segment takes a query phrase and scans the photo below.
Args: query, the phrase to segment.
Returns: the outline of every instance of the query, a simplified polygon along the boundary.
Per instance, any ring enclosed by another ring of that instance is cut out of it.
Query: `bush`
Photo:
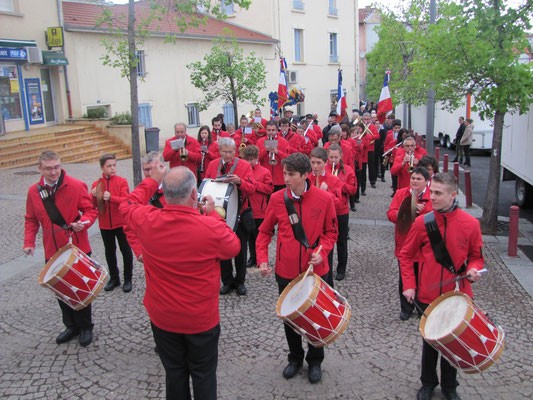
[[[91,108],[87,109],[87,112],[86,117],[92,119],[108,118],[106,107],[93,107],[95,108]]]
[[[131,125],[131,116],[130,112],[125,112],[121,113],[117,113],[112,119],[112,124],[119,125]]]

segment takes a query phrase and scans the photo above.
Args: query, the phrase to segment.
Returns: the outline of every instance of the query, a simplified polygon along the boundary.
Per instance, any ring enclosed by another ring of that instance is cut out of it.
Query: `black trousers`
[[[383,164],[383,156],[384,150],[383,145],[379,146],[376,146],[375,154],[375,158],[377,175],[382,178],[386,177],[385,176],[385,172],[386,168]]]
[[[399,294],[400,300],[401,312],[405,313],[410,314],[413,312],[415,306],[407,301],[407,300],[403,294],[403,285],[401,272],[400,270],[399,277]],[[414,268],[415,278],[418,283],[418,273],[419,269],[418,262],[413,263]],[[398,266],[400,269],[400,264],[398,260]]]
[[[289,346],[289,350],[288,361],[302,364],[304,359],[305,352],[302,346],[302,336],[294,331],[292,327],[288,323],[284,322],[284,326],[286,339]],[[305,359],[309,365],[320,365],[324,358],[324,347],[316,347],[308,343],[308,351]],[[292,280],[281,277],[276,274],[276,280],[278,284],[279,294],[281,294],[285,288]],[[326,280],[326,274],[320,278]]]
[[[192,376],[194,398],[202,400],[213,400],[217,398],[217,383],[216,374],[218,358],[218,344],[220,333],[220,325],[204,332],[193,334],[181,334],[163,330],[151,323],[152,330],[155,342],[159,351],[159,356],[166,372],[166,400],[191,400],[189,380]]]
[[[396,191],[398,187],[398,176],[396,175],[392,175],[391,173],[392,186],[393,192],[397,192]]]
[[[367,176],[366,178],[367,170],[367,163],[362,163],[362,169],[358,171],[356,176],[358,181],[358,185],[356,197],[358,197],[359,193],[360,192],[365,193],[366,191]]]
[[[375,184],[377,179],[377,170],[376,166],[375,153],[374,151],[369,151],[368,154],[368,178],[371,184]]]
[[[240,284],[244,284],[246,275],[246,246],[248,238],[248,234],[241,223],[239,223],[237,229],[236,234],[239,238],[241,243],[241,247],[240,251],[234,259],[235,263],[235,277],[233,274],[233,266],[232,259],[225,260],[221,260],[221,278],[223,285],[236,286]]]
[[[133,259],[132,251],[122,227],[114,229],[100,229],[101,235],[103,240],[105,251],[105,255],[110,274],[110,279],[113,280],[120,281],[119,273],[117,265],[116,246],[115,237],[117,240],[123,257],[124,273],[124,281],[132,281]]]
[[[248,233],[247,240],[247,246],[249,251],[250,257],[250,259],[256,261],[256,254],[255,247],[256,239],[258,235],[258,230],[260,226],[263,221],[263,219],[254,219],[255,225],[255,229],[250,233]]]
[[[92,318],[92,305],[90,304],[86,307],[80,310],[75,310],[62,301],[58,299],[58,301],[62,315],[62,319],[63,323],[67,328],[79,329],[93,329]],[[91,252],[86,254],[90,257]],[[46,259],[45,263],[49,261]]]
[[[337,254],[338,259],[337,272],[341,274],[345,274],[346,270],[347,260],[347,255],[348,249],[347,245],[348,233],[349,213],[347,214],[337,216],[338,226]],[[328,262],[330,266],[330,274],[333,275],[333,248],[328,257]]]
[[[471,165],[470,158],[470,149],[471,145],[464,145],[462,146],[463,150],[465,159],[465,164],[470,165]]]
[[[439,354],[440,353],[424,340],[423,341],[421,374],[420,378],[423,385],[432,386],[437,386],[439,382],[436,371]],[[457,370],[446,359],[441,356],[440,362],[441,374],[441,387],[444,392],[451,392],[455,391],[458,384],[456,377],[457,377]],[[424,311],[428,306],[428,304],[418,302],[418,303]]]

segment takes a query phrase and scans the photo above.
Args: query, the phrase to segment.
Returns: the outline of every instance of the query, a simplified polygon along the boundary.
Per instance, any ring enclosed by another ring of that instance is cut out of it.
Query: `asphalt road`
[[[490,160],[490,156],[488,153],[474,152],[471,156],[471,168],[465,167],[471,171],[472,190],[473,202],[482,207],[486,196],[488,179],[488,172]],[[499,202],[498,207],[498,215],[503,216],[509,216],[510,206],[514,204],[515,200],[515,181],[500,182]],[[449,170],[453,172],[453,166],[451,162],[455,156],[455,152],[444,148],[440,148],[440,160],[443,161],[444,154],[449,154]],[[533,223],[533,209],[526,209],[522,208],[520,211],[520,217],[524,218]],[[464,192],[464,169],[460,165],[460,172],[459,183],[461,188]]]

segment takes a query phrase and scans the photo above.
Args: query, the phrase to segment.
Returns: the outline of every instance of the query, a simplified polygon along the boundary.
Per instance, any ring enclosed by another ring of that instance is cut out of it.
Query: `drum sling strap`
[[[149,203],[153,206],[157,208],[163,208],[163,206],[160,200],[160,199],[163,195],[163,193],[161,193],[158,191],[157,190],[151,198],[150,197]]]
[[[287,189],[285,189],[284,194],[284,199],[285,205],[288,215],[291,226],[295,239],[300,243],[307,249],[311,247],[309,243],[305,232],[300,218],[295,208],[293,201],[289,197],[287,193]]]
[[[239,158],[235,157],[234,159],[234,163],[230,171],[229,170],[229,174],[233,174],[236,168]],[[219,165],[217,171],[217,177],[219,177],[223,164],[222,158],[220,158],[219,163]],[[224,175],[228,174],[228,172],[227,171]]]
[[[454,275],[461,274],[466,270],[466,262],[457,271],[456,269],[439,230],[437,222],[433,211],[424,215],[424,223],[428,236],[436,261]]]
[[[53,224],[55,224],[65,230],[71,229],[66,222],[60,211],[55,203],[55,191],[51,194],[46,187],[39,184],[37,184],[37,189],[42,201],[47,214]],[[57,182],[57,187],[61,186],[63,179],[63,172]]]

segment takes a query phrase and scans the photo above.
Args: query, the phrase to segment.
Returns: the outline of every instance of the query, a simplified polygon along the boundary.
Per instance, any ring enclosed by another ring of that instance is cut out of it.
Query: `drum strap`
[[[230,171],[229,170],[229,174],[233,174],[236,168],[239,158],[236,157],[235,156],[233,165]],[[220,176],[223,164],[222,158],[220,158],[217,173],[217,177]],[[228,172],[225,172],[225,174],[228,174]]]
[[[163,195],[163,193],[158,191],[156,191],[149,201],[149,203],[153,206],[157,208],[163,208],[163,206],[160,200],[160,199]]]
[[[424,215],[424,223],[428,236],[436,261],[454,275],[463,273],[466,269],[466,264],[464,263],[457,271],[456,269],[439,230],[437,222],[433,211]]]
[[[65,230],[71,229],[66,222],[60,211],[55,203],[55,191],[52,193],[49,192],[46,186],[47,185],[43,186],[37,183],[37,189],[42,201],[47,214],[53,224],[55,224]],[[63,172],[61,175],[57,183],[56,187],[60,187],[62,183],[63,179]]]
[[[289,197],[287,193],[287,189],[285,189],[284,194],[284,200],[288,215],[295,239],[300,243],[307,249],[311,247],[309,243],[306,235],[300,218],[295,208],[293,201]]]

